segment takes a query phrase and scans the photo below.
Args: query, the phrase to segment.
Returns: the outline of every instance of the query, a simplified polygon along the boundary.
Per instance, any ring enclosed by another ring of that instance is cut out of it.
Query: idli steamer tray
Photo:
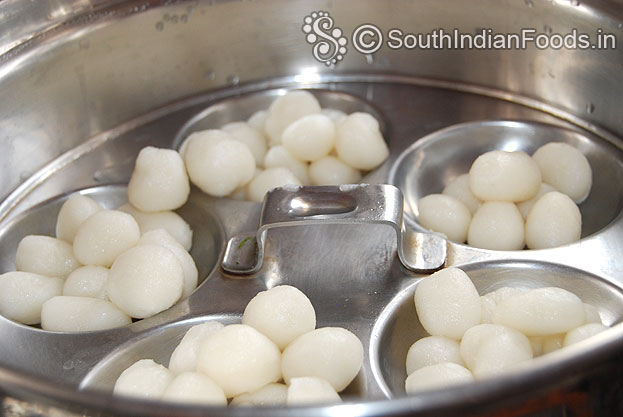
[[[615,135],[562,111],[511,95],[496,94],[490,90],[381,71],[371,72],[321,72],[311,77],[283,76],[232,84],[172,102],[85,139],[29,175],[0,203],[0,263],[4,272],[12,269],[16,244],[26,234],[53,234],[54,220],[62,202],[73,192],[85,193],[109,209],[124,203],[127,183],[137,153],[146,145],[177,148],[188,131],[245,119],[288,89],[307,88],[324,104],[349,112],[359,110],[370,111],[380,119],[391,153],[386,163],[363,178],[364,183],[385,185],[278,189],[268,194],[264,204],[212,198],[194,189],[187,204],[178,211],[194,229],[193,254],[202,282],[192,295],[167,311],[122,328],[87,333],[61,334],[24,326],[0,317],[0,391],[4,396],[3,409],[16,415],[203,415],[245,416],[370,415],[485,415],[515,408],[523,415],[562,415],[575,406],[573,394],[579,392],[600,411],[609,402],[590,388],[604,386],[600,379],[621,369],[616,360],[623,344],[623,281],[620,274],[623,264],[623,142]],[[239,322],[244,306],[257,292],[281,284],[294,285],[308,295],[316,310],[319,326],[338,325],[353,331],[365,345],[363,370],[343,394],[345,404],[296,408],[200,408],[114,398],[109,394],[116,378],[131,363],[146,356],[164,364],[187,329],[208,319],[228,324]],[[410,397],[404,396],[404,362],[408,346],[423,335],[411,298],[420,279],[442,266],[459,266],[468,273],[481,293],[507,285],[529,288],[554,285],[567,289],[598,308],[605,323],[614,328],[587,341],[534,360],[517,370],[490,380]],[[547,140],[567,141],[582,150],[593,167],[594,185],[588,200],[580,206],[585,224],[582,240],[561,248],[504,252],[478,249],[446,241],[419,226],[411,203],[423,195],[440,190],[448,177],[464,173],[475,156],[489,149],[519,149],[531,152]],[[184,3],[148,10],[161,15],[189,7]]]

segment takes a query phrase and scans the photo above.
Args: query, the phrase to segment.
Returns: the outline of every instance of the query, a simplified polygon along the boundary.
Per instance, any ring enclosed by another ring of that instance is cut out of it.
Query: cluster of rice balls
[[[228,196],[232,198],[261,202],[266,192],[273,188],[286,185],[333,185],[357,183],[361,180],[361,171],[369,171],[380,165],[389,156],[389,151],[381,133],[378,121],[368,113],[358,112],[347,115],[342,111],[328,108],[322,109],[318,101],[311,93],[302,90],[289,92],[277,98],[267,110],[258,111],[247,121],[229,123],[218,129],[210,129],[192,133],[185,140],[180,149],[191,181],[208,195],[219,197]]]
[[[314,308],[307,296],[295,287],[282,285],[257,294],[245,308],[241,324],[223,325],[215,321],[209,321],[190,327],[170,357],[168,368],[149,359],[139,360],[121,373],[114,386],[114,394],[145,399],[218,406],[230,404],[237,406],[273,406],[339,402],[341,398],[338,393],[346,388],[358,374],[363,362],[363,346],[360,340],[348,330],[337,327],[316,328],[316,317]]]
[[[68,332],[101,330],[130,324],[132,318],[140,319],[149,317],[169,308],[181,299],[185,298],[197,287],[198,271],[192,256],[188,252],[192,245],[192,229],[174,210],[186,203],[190,189],[189,182],[180,155],[175,151],[148,147],[141,151],[128,187],[128,198],[131,204],[126,204],[115,210],[106,210],[86,195],[74,194],[61,206],[56,225],[56,236],[30,235],[23,238],[18,245],[15,261],[16,271],[0,274],[0,314],[10,319],[29,325],[40,324],[43,330]]]
[[[601,321],[599,312],[594,306],[584,303],[574,294],[561,288],[551,287],[524,289],[505,287],[480,296],[467,274],[458,268],[447,268],[424,279],[417,285],[414,298],[418,318],[425,330],[431,335],[415,342],[408,351],[406,361],[407,378],[404,386],[408,394],[445,387],[499,374],[533,358],[576,343],[607,329]]]
[[[417,204],[419,222],[425,227],[445,235],[452,241],[485,249],[500,250],[541,249],[555,247],[575,242],[581,238],[582,220],[578,205],[588,197],[592,183],[592,172],[587,158],[578,150],[569,144],[558,142],[551,142],[539,148],[531,157],[522,151],[509,152],[496,150],[481,154],[474,162],[468,174],[461,175],[448,184],[441,194],[431,194],[420,199]]]

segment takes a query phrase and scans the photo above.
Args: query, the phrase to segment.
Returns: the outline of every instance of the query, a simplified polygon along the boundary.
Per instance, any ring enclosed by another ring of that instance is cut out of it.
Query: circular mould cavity
[[[62,205],[71,195],[78,193],[90,197],[105,209],[114,209],[126,203],[127,189],[126,185],[107,185],[80,190],[50,199],[24,212],[5,223],[0,228],[0,243],[3,249],[0,253],[0,273],[15,271],[15,256],[18,245],[24,236],[35,235],[55,236],[55,228],[57,216]],[[208,197],[198,191],[193,191],[187,203],[176,211],[190,226],[193,231],[191,254],[198,271],[198,286],[204,281],[217,264],[223,241],[223,232],[220,224],[216,217],[209,209]]]
[[[470,278],[481,296],[504,287],[527,289],[547,287],[559,287],[577,295],[583,302],[595,306],[604,325],[611,326],[623,320],[623,291],[598,276],[572,268],[553,264],[532,262],[509,262],[502,261],[471,264],[461,267]],[[407,353],[412,344],[429,335],[423,327],[418,318],[414,302],[414,294],[417,287],[424,277],[405,288],[389,303],[374,326],[371,337],[370,352],[373,372],[382,391],[389,397],[400,397],[405,395],[405,381],[407,377],[406,364]]]
[[[460,176],[469,172],[473,162],[481,155],[487,152],[496,150],[509,151],[522,151],[531,155],[540,147],[550,142],[564,142],[579,150],[588,160],[591,166],[593,183],[589,195],[579,206],[582,217],[582,238],[597,233],[615,220],[623,208],[623,151],[602,139],[581,132],[543,123],[522,121],[479,121],[454,125],[432,133],[418,140],[402,153],[391,169],[389,182],[399,187],[405,196],[405,220],[420,231],[426,231],[419,218],[418,201],[429,194],[439,194],[451,182]]]

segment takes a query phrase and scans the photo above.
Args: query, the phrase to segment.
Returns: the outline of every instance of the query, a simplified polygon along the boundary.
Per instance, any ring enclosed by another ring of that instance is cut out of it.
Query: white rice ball
[[[602,322],[599,310],[594,306],[590,304],[586,303],[584,303],[585,313],[585,322],[586,324],[591,323],[597,323],[602,324]]]
[[[252,179],[256,166],[254,157],[247,145],[235,139],[228,133],[221,130],[207,130],[193,133],[188,143],[184,156],[187,170],[191,181],[207,194],[218,197],[226,196],[238,187],[247,183]]]
[[[136,362],[121,373],[114,386],[113,393],[115,395],[128,396],[142,399],[157,400],[161,398],[168,386],[174,378],[173,374],[163,366],[150,359],[144,359]]]
[[[340,110],[332,108],[323,108],[320,113],[328,117],[333,121],[336,126],[338,125],[346,119],[347,115],[346,113]]]
[[[263,135],[265,135],[265,126],[266,120],[268,116],[268,110],[259,110],[252,114],[247,121],[249,126],[255,129]]]
[[[284,131],[282,135],[282,144],[294,157],[302,161],[316,161],[328,155],[335,145],[335,140],[336,130],[334,124],[330,118],[322,114],[313,114],[302,117],[290,124]]]
[[[516,329],[528,336],[543,336],[566,332],[585,323],[585,312],[583,302],[574,294],[561,288],[553,287],[546,287],[530,290],[499,303],[494,312],[493,319],[495,323],[502,324]]]
[[[452,196],[441,194],[430,194],[418,200],[417,206],[418,212],[418,219],[421,225],[436,232],[443,234],[453,241],[459,243],[465,242],[472,217],[468,208],[460,201]]]
[[[542,181],[539,167],[529,155],[521,151],[511,152],[495,150],[480,155],[471,166],[469,173],[470,189],[477,198],[484,201],[499,201],[518,202],[528,200],[536,195],[539,190]]]
[[[481,304],[482,310],[481,319],[481,323],[493,323],[493,313],[498,304],[505,300],[515,296],[524,292],[525,290],[509,287],[502,287],[494,291],[481,296]]]
[[[78,228],[82,222],[96,212],[103,209],[96,202],[87,196],[79,194],[73,194],[62,206],[57,217],[56,230],[56,237],[72,244]]]
[[[589,323],[578,327],[568,332],[565,336],[562,343],[563,347],[565,347],[579,342],[589,338],[608,329],[608,327],[600,323]]]
[[[417,370],[409,375],[405,382],[405,389],[408,394],[414,394],[423,391],[444,388],[459,384],[471,382],[474,380],[471,372],[463,366],[450,362],[443,362],[424,367]]]
[[[456,340],[438,336],[431,336],[420,339],[412,344],[407,353],[406,364],[407,376],[421,368],[439,363],[448,362],[464,365],[463,361],[460,355],[459,344]]]
[[[469,227],[467,241],[469,245],[479,248],[495,250],[521,250],[525,245],[524,220],[515,204],[509,202],[495,201],[489,201],[482,204],[473,217]]]
[[[184,275],[183,270],[177,258],[170,250],[158,245],[145,244],[131,248],[119,256],[110,269],[107,287],[107,293],[111,301],[127,314],[136,318],[146,318],[169,308],[180,299],[184,286]]]
[[[561,192],[567,195],[578,204],[585,200],[589,193],[592,185],[592,171],[589,163],[586,157],[578,150],[569,144],[558,142],[551,142],[539,148],[532,157],[539,167],[542,173],[543,181],[551,185]]]
[[[169,368],[173,373],[178,374],[188,371],[193,371],[197,369],[197,360],[199,351],[201,344],[216,332],[224,327],[221,323],[214,321],[208,321],[204,323],[192,326],[186,333],[171,355],[169,363]]]
[[[46,236],[36,235],[30,235],[23,238],[20,242],[17,249],[15,261],[15,266],[18,271],[31,272],[36,274],[62,278],[66,278],[72,271],[79,267],[79,263],[74,255],[74,251],[72,245],[63,240]]]
[[[198,371],[207,375],[215,381],[224,391],[228,399],[242,393],[254,391],[270,383],[278,381],[281,377],[280,361],[281,355],[277,346],[260,332],[249,326],[242,324],[234,324],[223,328],[217,331],[201,344],[198,359]]]
[[[89,297],[105,300],[107,298],[106,291],[109,269],[99,266],[84,266],[75,270],[69,275],[65,281],[63,289],[63,296]]]
[[[325,327],[303,334],[289,344],[284,351],[282,357],[282,369],[284,381],[288,384],[292,378],[309,376],[313,376],[325,379],[339,392],[346,388],[358,374],[363,362],[363,346],[360,340],[352,333],[346,329],[334,327]]]
[[[461,356],[476,378],[497,374],[533,357],[531,344],[527,337],[519,331],[505,326],[494,324],[480,324],[466,331],[460,345]]]
[[[125,204],[118,208],[117,210],[130,214],[138,223],[141,234],[145,234],[151,231],[159,229],[164,229],[173,237],[188,251],[190,251],[192,244],[193,231],[188,223],[179,215],[172,211],[167,211],[147,213],[138,210],[129,204]]]
[[[442,194],[453,197],[462,202],[470,211],[473,215],[475,213],[482,203],[471,191],[469,183],[469,174],[464,174],[455,178],[448,183],[443,190]]]
[[[545,194],[552,191],[556,191],[556,189],[548,184],[542,182],[538,192],[533,198],[516,204],[524,219],[528,219],[527,218],[530,212],[535,203]]]
[[[580,211],[576,204],[566,195],[556,191],[552,191],[545,194],[535,203],[525,223],[525,237],[528,248],[533,249],[540,249],[556,247],[574,242],[579,240],[581,236],[582,220]]]
[[[264,161],[264,165],[265,169],[282,167],[287,168],[298,178],[303,185],[309,185],[310,183],[308,172],[308,164],[297,159],[283,146],[276,146],[269,149],[266,154]]]
[[[302,185],[301,181],[287,168],[278,167],[276,168],[268,168],[260,173],[247,186],[247,196],[249,200],[257,202],[262,202],[266,193],[276,187],[282,187],[286,185]]]
[[[242,323],[253,327],[268,337],[282,350],[291,342],[299,336],[315,329],[316,323],[316,317],[314,308],[307,296],[295,287],[282,285],[258,293],[246,306],[242,319]]]
[[[381,133],[378,121],[372,115],[365,113],[357,112],[349,115],[338,127],[336,133],[336,148],[338,157],[354,168],[364,170],[370,170],[380,165],[389,155],[389,149]]]
[[[241,394],[233,398],[230,405],[235,406],[279,406],[286,405],[288,388],[286,385],[279,383],[271,383],[255,391]]]
[[[245,144],[249,149],[254,157],[257,167],[261,167],[267,150],[267,146],[266,139],[262,132],[252,127],[247,123],[243,122],[233,122],[225,125],[220,129],[232,135],[233,138],[238,141]]]
[[[320,113],[321,109],[320,105],[315,97],[310,93],[306,91],[290,91],[274,100],[268,110],[268,114],[265,123],[265,131],[270,141],[270,145],[279,145],[284,131],[290,124],[307,115]]]
[[[472,282],[465,272],[457,268],[446,268],[422,279],[417,285],[414,297],[415,305],[419,320],[428,333],[435,336],[443,336],[453,339],[460,339],[467,329],[480,323],[481,315],[481,306],[480,297]]]
[[[318,403],[330,403],[341,402],[340,396],[329,382],[321,378],[315,377],[297,377],[292,378],[287,389],[287,400],[286,402],[288,406],[307,405]]]
[[[135,245],[140,237],[140,232],[138,224],[131,215],[116,210],[102,210],[92,215],[80,225],[76,234],[73,245],[74,254],[77,260],[84,265],[94,265],[110,267],[116,258],[122,253]]]
[[[41,309],[44,302],[55,296],[61,295],[64,281],[60,278],[44,276],[26,272],[18,272],[10,272],[0,275],[0,314],[9,319],[17,321],[24,324],[35,324],[40,323],[41,317]]]
[[[176,240],[164,229],[156,229],[143,234],[136,245],[151,244],[161,246],[171,251],[177,258],[183,270],[184,276],[184,287],[182,295],[182,299],[186,298],[194,291],[197,286],[198,278],[198,271],[194,260],[181,244]]]
[[[190,185],[183,159],[178,152],[170,149],[162,149],[149,146],[142,149],[137,158],[128,186],[128,200],[134,207],[146,212],[151,212],[177,209],[185,204],[190,192]]]
[[[311,163],[309,167],[309,177],[312,185],[334,185],[359,183],[361,179],[361,175],[360,171],[345,163],[345,162],[334,156],[329,155]]]
[[[102,330],[124,326],[131,323],[131,318],[121,311],[113,304],[104,300],[86,297],[64,296],[57,296],[50,299],[43,304],[41,312],[41,329],[62,332],[78,332]]]
[[[162,396],[162,401],[177,402],[187,404],[192,404],[216,406],[227,406],[227,399],[222,389],[211,379],[205,375],[195,372],[185,372],[176,376],[167,387]]]

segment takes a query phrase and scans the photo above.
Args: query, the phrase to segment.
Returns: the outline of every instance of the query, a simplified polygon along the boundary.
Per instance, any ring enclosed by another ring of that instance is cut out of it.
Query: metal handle
[[[258,272],[262,266],[267,231],[273,228],[309,224],[384,224],[390,226],[396,231],[398,256],[402,264],[412,271],[424,273],[433,271],[443,267],[446,259],[447,241],[437,234],[415,232],[403,226],[403,195],[397,187],[390,185],[378,185],[358,184],[353,185],[305,187],[289,186],[273,189],[266,194],[261,212],[259,228],[256,233],[237,236],[230,239],[226,248],[222,266],[226,272],[239,275],[249,275]]]

